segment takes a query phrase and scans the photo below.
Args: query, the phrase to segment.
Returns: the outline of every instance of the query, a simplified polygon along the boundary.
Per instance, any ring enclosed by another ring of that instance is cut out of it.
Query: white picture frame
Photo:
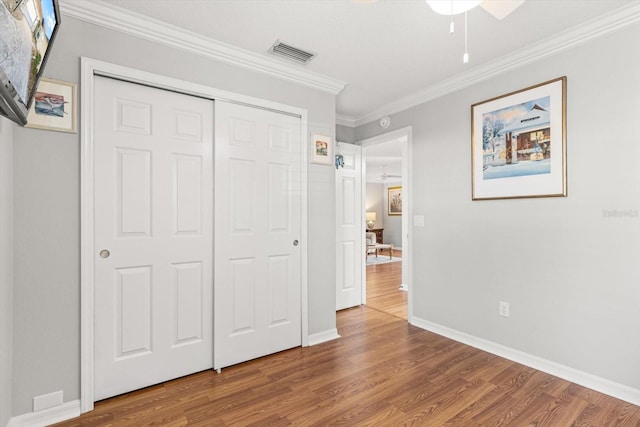
[[[46,78],[42,78],[39,83],[31,106],[27,118],[27,123],[24,127],[31,128],[49,130],[72,133],[77,133],[77,84]]]
[[[332,137],[318,134],[313,134],[310,142],[311,156],[311,163],[317,164],[328,165],[333,165],[334,161],[333,156],[333,146]]]

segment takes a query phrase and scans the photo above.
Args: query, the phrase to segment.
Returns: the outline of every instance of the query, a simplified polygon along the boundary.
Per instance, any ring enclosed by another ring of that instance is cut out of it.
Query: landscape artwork
[[[550,105],[550,97],[541,98],[483,114],[483,179],[507,178],[527,175],[546,174],[551,172]]]
[[[556,79],[472,105],[472,200],[532,197],[566,196],[566,76]]]
[[[327,142],[319,140],[315,141],[316,147],[316,155],[319,156],[327,156],[328,152],[328,146]]]
[[[28,114],[26,127],[49,130],[74,133],[77,131],[77,104],[76,100],[77,94],[77,86],[73,83],[55,80],[46,78],[42,78],[39,83],[34,97],[34,101],[31,106]]]
[[[65,103],[69,103],[65,100],[63,95],[53,94],[41,92],[36,92],[34,99],[34,109],[36,114],[41,115],[45,115],[59,117],[64,117],[65,113]]]
[[[312,163],[328,165],[333,165],[334,161],[332,153],[332,137],[318,134],[313,134],[311,140],[311,159]]]

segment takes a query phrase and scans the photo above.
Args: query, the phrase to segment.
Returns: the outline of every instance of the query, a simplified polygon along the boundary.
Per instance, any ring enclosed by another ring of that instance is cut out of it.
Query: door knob
[[[294,240],[293,243],[294,246],[298,246],[299,242],[298,240]]]
[[[101,258],[107,258],[111,255],[110,254],[109,250],[104,249],[102,250],[101,250],[99,254]]]

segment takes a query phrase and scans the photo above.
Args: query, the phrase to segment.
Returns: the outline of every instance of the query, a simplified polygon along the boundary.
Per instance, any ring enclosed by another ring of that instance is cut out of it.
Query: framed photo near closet
[[[318,164],[329,165],[333,165],[334,161],[333,156],[333,150],[332,137],[317,134],[313,134],[311,138],[311,163]]]

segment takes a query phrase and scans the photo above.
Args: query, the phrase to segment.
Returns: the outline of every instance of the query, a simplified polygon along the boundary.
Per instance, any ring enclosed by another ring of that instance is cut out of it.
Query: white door
[[[96,77],[94,114],[95,178],[95,246],[94,250],[95,292],[95,399],[98,400],[210,368],[213,363],[212,351],[213,171],[213,102],[189,96],[102,77]]]
[[[214,365],[217,369],[301,345],[301,246],[307,242],[300,242],[302,158],[301,124],[299,118],[275,112],[224,102],[216,102],[215,125],[215,281],[214,300],[215,326]]]
[[[364,235],[362,197],[362,158],[361,147],[351,144],[340,143],[338,149],[344,158],[344,167],[337,170],[336,175],[336,230],[337,234],[336,263],[336,309],[339,310],[363,304],[363,276],[365,249],[363,245]]]

